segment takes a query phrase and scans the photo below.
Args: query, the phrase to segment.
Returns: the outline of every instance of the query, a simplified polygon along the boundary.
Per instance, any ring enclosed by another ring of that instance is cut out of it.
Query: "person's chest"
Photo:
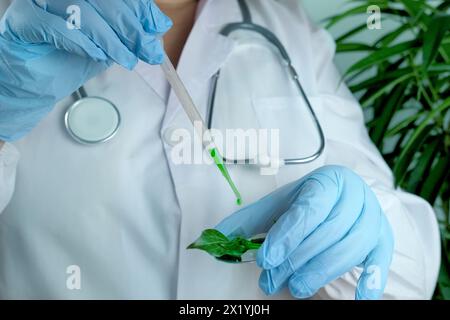
[[[209,257],[188,253],[184,249],[204,228],[212,227],[227,215],[238,209],[228,186],[215,167],[207,163],[175,163],[172,158],[174,145],[167,140],[168,133],[180,128],[192,132],[192,126],[174,94],[168,92],[168,86],[159,67],[145,65],[141,63],[133,73],[116,66],[85,85],[88,95],[102,97],[114,102],[122,117],[121,127],[114,138],[106,143],[93,146],[83,146],[72,140],[65,130],[63,121],[65,112],[72,102],[69,98],[61,102],[30,136],[17,144],[22,156],[18,170],[16,193],[2,220],[4,225],[13,226],[18,232],[20,246],[7,248],[9,241],[4,241],[3,252],[14,250],[17,260],[33,262],[27,252],[51,248],[46,254],[57,263],[48,266],[48,273],[61,273],[65,264],[78,259],[90,266],[93,273],[105,273],[105,287],[114,276],[128,278],[127,291],[134,289],[151,291],[160,297],[173,296],[176,269],[179,273],[178,297],[201,296],[204,291],[192,292],[192,281],[208,279],[211,286],[219,280],[209,267]],[[202,115],[206,119],[211,111],[211,80],[219,69],[223,70],[220,90],[217,94],[215,120],[225,128],[245,127],[255,119],[261,129],[279,129],[284,140],[285,157],[303,150],[290,149],[290,143],[308,135],[298,120],[304,107],[288,79],[282,77],[282,64],[254,46],[237,47],[236,39],[218,34],[225,24],[241,20],[239,9],[227,1],[212,1],[200,17],[184,49],[178,70]],[[230,171],[244,197],[244,204],[248,204],[281,185],[306,173],[311,167],[282,168],[277,176],[262,176],[258,170],[232,166]],[[309,53],[292,44],[286,29],[280,26],[281,17],[274,15],[268,26],[285,43],[291,44],[291,52],[297,64],[302,60],[302,80],[307,83],[307,91],[311,91],[314,85]],[[222,270],[224,278],[256,277],[257,268],[249,267],[241,270],[226,268]],[[251,290],[242,292],[243,297],[249,298],[257,290],[255,280]],[[253,120],[245,121],[243,109],[251,110]],[[148,284],[139,282],[140,277],[152,279]],[[266,21],[264,15],[255,14],[259,22]],[[53,247],[56,239],[61,241],[63,247]],[[238,59],[229,60],[237,51]],[[281,81],[274,78],[274,74],[280,75]],[[195,270],[204,270],[195,277]],[[117,265],[109,270],[107,265]],[[100,254],[106,250],[108,255]]]

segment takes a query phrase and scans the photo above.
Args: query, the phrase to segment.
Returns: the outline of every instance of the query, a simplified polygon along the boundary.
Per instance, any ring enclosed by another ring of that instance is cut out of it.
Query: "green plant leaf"
[[[434,10],[434,7],[428,5],[426,1],[408,0],[400,0],[401,4],[402,2],[407,12],[410,15],[413,20],[411,21],[411,25],[419,25],[420,23],[426,25],[429,23],[429,15],[426,14],[426,10],[429,9]]]
[[[249,250],[255,250],[260,248],[264,239],[249,240],[239,237],[231,239],[214,229],[208,229],[203,231],[200,237],[193,243],[186,248],[189,249],[197,249],[202,250],[221,260],[230,261],[240,261],[242,255]]]
[[[401,183],[410,164],[411,160],[414,155],[416,151],[421,145],[434,127],[435,126],[430,123],[435,120],[435,117],[443,112],[450,107],[450,97],[443,101],[441,105],[434,109],[429,113],[427,117],[417,128],[405,146],[401,154],[394,167],[394,174],[396,178],[396,182],[397,184]]]
[[[412,124],[421,116],[421,113],[418,113],[404,119],[386,132],[386,137],[392,137],[402,132],[407,129],[410,129]]]
[[[448,249],[447,244],[444,236],[442,240],[441,253],[441,265],[439,273],[437,290],[441,294],[440,298],[446,300],[450,300],[450,266],[448,254]]]
[[[396,184],[398,185],[402,183],[405,176],[413,158],[416,153],[420,148],[430,133],[434,129],[434,125],[429,124],[422,129],[416,129],[404,148],[399,158],[396,162],[394,168],[394,175],[396,178]]]
[[[407,12],[413,17],[417,17],[423,10],[424,6],[423,1],[409,0],[400,0],[400,1],[405,7]]]
[[[348,38],[353,36],[363,31],[367,30],[367,24],[365,21],[364,23],[348,31],[339,37],[335,40],[338,44],[342,42]]]
[[[389,80],[395,80],[408,74],[412,74],[413,71],[411,67],[407,67],[405,68],[399,69],[391,72],[383,73],[376,75],[376,76],[363,81],[355,85],[349,87],[352,92],[356,92],[377,86],[378,88],[383,85],[386,85],[386,82],[389,82]]]
[[[338,43],[336,47],[336,52],[338,53],[360,51],[372,51],[375,49],[374,48],[366,44],[360,43]]]
[[[348,29],[337,40],[339,52],[362,52],[366,57],[356,62],[342,77],[351,83],[350,89],[362,95],[360,99],[362,106],[366,108],[371,135],[381,150],[383,146],[382,141],[393,142],[383,155],[388,163],[393,169],[396,179],[396,183],[426,198],[431,202],[439,198],[435,205],[445,213],[439,217],[442,236],[442,267],[435,297],[450,299],[450,266],[449,262],[450,252],[450,181],[448,157],[450,145],[450,39],[448,16],[449,16],[450,0],[429,1],[425,0],[351,0],[352,6],[342,14],[338,14],[329,21],[331,26],[350,18],[363,19],[368,6],[374,4],[379,5],[383,14],[383,20],[393,22],[396,26],[394,30],[389,30],[369,45],[350,40],[352,36],[362,33],[365,28],[362,20]],[[388,104],[397,97],[395,89],[400,85],[405,85],[404,97],[395,108]],[[401,120],[391,128],[393,119]]]
[[[450,2],[449,0],[445,0],[440,4],[438,5],[437,10],[438,11],[445,12],[449,7],[450,9]]]
[[[405,84],[400,84],[395,88],[387,101],[383,109],[383,112],[380,117],[377,118],[378,121],[371,131],[371,137],[374,143],[382,150],[384,135],[394,115],[396,110],[401,106],[404,96]]]
[[[191,249],[198,249],[206,251],[212,255],[216,257],[220,257],[226,254],[226,250],[225,246],[229,243],[229,239],[224,235],[218,231],[213,229],[209,229],[204,231],[199,238],[193,243],[186,248]]]
[[[425,182],[424,182],[420,192],[420,196],[427,200],[433,205],[435,201],[440,192],[442,187],[448,176],[450,168],[450,154],[446,153],[441,156],[436,164],[432,169],[430,173],[426,178]]]
[[[400,26],[400,27],[377,40],[374,45],[376,47],[385,47],[392,43],[395,40],[401,35],[412,28],[407,24],[404,24]]]
[[[214,229],[207,229],[201,234],[200,238],[193,243],[188,247],[189,249],[196,248],[200,246],[226,243],[230,240],[227,237],[220,232]]]
[[[428,27],[428,31],[426,32],[425,37],[423,48],[423,68],[425,72],[430,65],[436,58],[439,52],[439,48],[444,37],[446,33],[450,28],[450,15],[445,15],[441,14],[433,17]]]
[[[404,18],[410,17],[407,11],[402,9],[397,9],[386,7],[388,8],[386,8],[382,10],[383,14],[387,14],[393,16],[391,17],[395,17],[402,18],[402,21],[404,21]]]
[[[448,64],[433,64],[428,68],[428,72],[431,73],[435,73],[439,74],[446,73],[450,72],[450,65]],[[448,74],[446,77],[446,80],[448,80]]]
[[[330,28],[342,20],[348,17],[352,16],[356,14],[363,14],[367,12],[367,4],[366,4],[355,7],[354,7],[338,15],[336,15],[329,17],[324,20],[328,22],[325,28],[329,29]]]
[[[346,76],[356,71],[366,70],[371,67],[379,63],[387,60],[392,57],[393,57],[402,53],[408,52],[411,48],[415,48],[419,46],[418,41],[414,40],[406,41],[390,47],[386,47],[378,50],[374,52],[368,56],[362,59],[356,63],[348,69],[345,75]]]
[[[431,141],[427,141],[426,146],[419,159],[417,163],[413,169],[409,177],[407,190],[414,193],[418,193],[422,186],[424,181],[424,177],[428,176],[440,147],[440,136],[434,137]]]
[[[405,90],[406,88],[408,83],[406,80],[413,78],[414,74],[405,74],[405,75],[399,78],[387,82],[368,95],[366,95],[360,99],[360,102],[364,108],[368,106],[375,100],[382,96],[383,94],[390,93],[393,89],[395,87],[399,84],[405,84]],[[388,103],[389,100],[391,95],[386,95],[386,99]]]
[[[396,162],[396,161],[401,153],[402,147],[407,138],[411,136],[411,130],[414,129],[412,126],[409,126],[403,130],[397,140],[397,141],[394,146],[393,151],[387,154],[384,154],[385,159],[388,163],[391,168],[393,168]]]
[[[442,57],[445,59],[443,61],[446,63],[448,63],[450,55],[450,43],[447,42],[446,39],[442,42],[441,51],[445,53],[445,57],[447,58]],[[441,54],[443,57],[442,53]]]

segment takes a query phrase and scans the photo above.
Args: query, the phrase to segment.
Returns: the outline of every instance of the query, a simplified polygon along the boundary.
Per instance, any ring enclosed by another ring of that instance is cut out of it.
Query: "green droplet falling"
[[[233,181],[224,163],[223,164],[223,159],[220,157],[218,152],[215,147],[210,150],[210,154],[216,165],[230,186],[235,195],[237,199],[236,202],[238,206],[242,205],[242,199],[241,195]]]

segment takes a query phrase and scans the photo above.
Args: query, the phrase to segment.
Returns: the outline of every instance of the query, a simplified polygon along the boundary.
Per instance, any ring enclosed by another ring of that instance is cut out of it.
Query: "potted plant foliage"
[[[367,117],[367,124],[371,137],[393,170],[397,185],[405,190],[419,195],[434,205],[441,225],[442,239],[442,265],[435,298],[442,299],[450,299],[449,257],[450,249],[449,209],[450,147],[450,4],[450,0],[350,0],[345,11],[327,19],[329,29],[344,20],[361,18],[361,24],[347,31],[336,39],[338,53],[364,53],[364,58],[357,61],[345,72],[344,77],[352,91],[359,99]],[[375,6],[380,9],[382,19],[394,27],[369,43],[354,40],[359,34],[368,30],[367,20],[368,8]]]

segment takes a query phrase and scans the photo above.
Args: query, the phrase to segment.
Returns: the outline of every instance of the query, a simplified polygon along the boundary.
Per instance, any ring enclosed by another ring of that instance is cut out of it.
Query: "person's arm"
[[[74,8],[70,0],[53,0],[39,1],[17,0],[10,5],[0,21],[0,139],[7,142],[15,141],[30,133],[51,110],[57,102],[70,95],[90,79],[105,71],[113,62],[132,70],[140,60],[150,64],[159,64],[163,62],[164,52],[158,37],[171,28],[172,22],[159,9],[152,0],[132,1],[118,0],[104,1],[100,0],[78,1]],[[82,22],[73,26],[66,23],[68,9],[74,10],[71,19],[80,20],[78,9],[82,12]]]
[[[362,108],[345,85],[340,85],[341,76],[334,65],[335,43],[331,36],[325,31],[311,25],[311,55],[315,62],[317,93],[313,98],[324,110],[321,121],[326,137],[326,164],[336,164],[346,166],[361,176],[375,193],[393,229],[395,244],[395,249],[384,297],[388,299],[430,299],[435,287],[440,261],[440,245],[438,225],[432,207],[423,199],[395,188],[392,173],[379,152],[371,141],[364,123]],[[359,271],[355,269],[326,287],[318,293],[321,298],[349,299],[353,297]]]
[[[19,158],[19,153],[15,147],[11,144],[0,141],[0,215],[8,204],[13,194],[15,186],[16,169]]]

